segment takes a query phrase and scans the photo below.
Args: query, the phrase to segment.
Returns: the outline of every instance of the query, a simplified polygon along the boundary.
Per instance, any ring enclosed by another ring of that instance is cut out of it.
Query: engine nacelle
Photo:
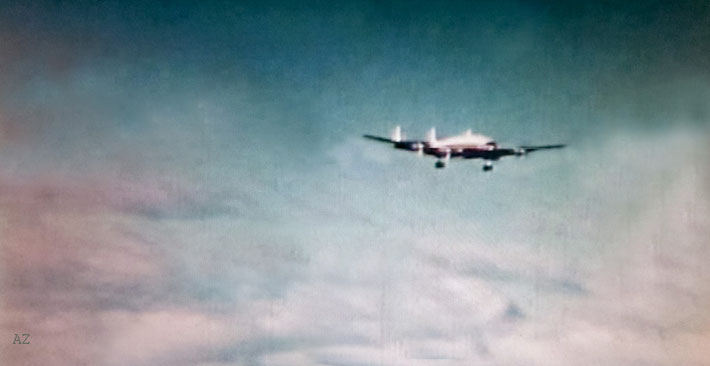
[[[394,147],[398,149],[400,149],[412,151],[422,151],[425,147],[423,143],[416,141],[403,141],[399,142],[395,142]]]

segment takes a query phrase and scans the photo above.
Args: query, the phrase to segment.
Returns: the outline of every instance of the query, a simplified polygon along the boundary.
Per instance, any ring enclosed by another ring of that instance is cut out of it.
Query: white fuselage
[[[438,139],[432,134],[429,139],[429,147],[441,149],[447,148],[452,150],[459,149],[479,148],[484,149],[496,147],[493,139],[487,136],[480,134],[475,134],[468,130],[464,134]]]

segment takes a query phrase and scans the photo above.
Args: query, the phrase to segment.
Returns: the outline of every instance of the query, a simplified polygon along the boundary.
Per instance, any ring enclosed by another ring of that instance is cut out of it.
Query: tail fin
[[[432,127],[427,134],[427,142],[429,142],[431,144],[435,144],[436,142],[436,131],[434,127]]]
[[[401,126],[397,125],[393,131],[391,137],[392,141],[396,142],[400,142],[402,141],[402,137]]]

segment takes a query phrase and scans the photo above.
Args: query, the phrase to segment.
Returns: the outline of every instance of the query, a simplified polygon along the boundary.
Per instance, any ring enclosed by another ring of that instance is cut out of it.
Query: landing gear
[[[451,157],[451,151],[447,149],[444,156],[440,156],[439,160],[435,163],[435,168],[440,169],[441,169],[445,168],[447,164]]]
[[[484,172],[492,171],[494,167],[492,162],[490,161],[485,161],[483,166],[482,168]]]

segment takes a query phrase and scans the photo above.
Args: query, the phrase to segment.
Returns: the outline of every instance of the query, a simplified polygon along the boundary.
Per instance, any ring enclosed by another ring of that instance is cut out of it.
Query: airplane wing
[[[535,151],[539,150],[552,149],[564,148],[566,145],[562,144],[558,144],[556,145],[550,145],[530,146],[520,146],[520,150],[521,149],[526,153]]]
[[[391,143],[395,143],[395,141],[391,139],[381,137],[372,135],[366,135],[368,134],[362,136],[364,137],[373,140],[381,142]]]

